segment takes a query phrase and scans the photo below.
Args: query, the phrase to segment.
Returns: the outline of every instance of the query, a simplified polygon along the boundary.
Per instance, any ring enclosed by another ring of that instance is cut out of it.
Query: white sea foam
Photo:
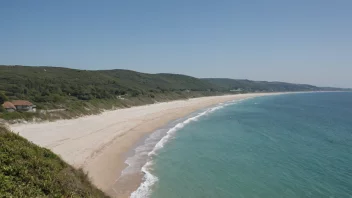
[[[224,108],[226,106],[238,103],[238,102],[242,100],[238,100],[234,102],[224,103],[222,103],[215,107],[210,108],[204,111],[177,124],[173,127],[168,130],[165,136],[161,138],[159,142],[157,142],[152,150],[147,154],[148,156],[148,160],[146,164],[141,168],[141,170],[144,174],[144,182],[142,182],[138,189],[132,193],[130,197],[133,198],[146,198],[150,196],[151,192],[151,188],[158,180],[158,178],[150,172],[153,164],[153,156],[157,155],[157,152],[172,138],[176,131],[183,128],[186,125],[192,122],[196,121],[201,117],[208,114],[220,109]],[[136,161],[135,159],[129,158],[130,159],[125,162],[131,166],[132,163]],[[156,134],[154,134],[149,138],[155,138],[160,135],[157,130]],[[137,154],[137,147],[136,152],[137,156],[141,154]],[[147,144],[148,140],[147,138],[146,142]],[[145,155],[145,151],[143,154]]]
[[[154,148],[156,144],[162,137],[165,133],[165,129],[159,129],[151,134],[144,142],[142,145],[138,146],[135,150],[135,154],[127,159],[125,162],[128,166],[128,167],[124,169],[121,175],[122,176],[124,176],[128,174],[132,174],[140,171],[143,166],[146,162],[148,155],[153,148]]]

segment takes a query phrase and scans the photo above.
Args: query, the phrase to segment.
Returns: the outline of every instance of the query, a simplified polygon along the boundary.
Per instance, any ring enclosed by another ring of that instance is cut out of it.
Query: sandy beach
[[[125,163],[127,153],[131,151],[142,138],[173,120],[186,116],[197,110],[202,109],[220,103],[228,101],[244,99],[258,96],[269,95],[265,93],[245,94],[222,96],[206,97],[185,100],[175,101],[135,107],[110,111],[105,112],[99,115],[88,116],[70,120],[61,120],[54,122],[10,125],[11,129],[34,143],[47,148],[59,155],[67,162],[77,168],[82,168],[87,172],[93,183],[107,193],[112,197],[129,197],[130,193],[137,189],[142,179],[142,173],[131,175],[128,182],[123,184],[117,184],[116,181],[119,177],[122,171],[127,166]]]

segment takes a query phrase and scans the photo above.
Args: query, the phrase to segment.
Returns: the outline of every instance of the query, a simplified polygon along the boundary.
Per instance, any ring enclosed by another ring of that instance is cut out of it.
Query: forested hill
[[[204,80],[215,85],[224,90],[240,90],[246,92],[253,92],[260,91],[265,92],[269,92],[298,91],[308,91],[325,90],[325,88],[322,88],[310,85],[304,84],[296,84],[281,82],[272,82],[262,81],[240,80],[231,79],[219,78],[205,78],[207,79],[202,79]]]
[[[49,99],[42,96],[49,96],[53,94],[68,95],[75,97],[82,100],[114,98],[116,96],[128,94],[134,96],[142,95],[151,92],[159,92],[187,90],[198,91],[207,91],[208,89],[215,90],[217,87],[210,83],[190,76],[171,74],[148,74],[125,70],[110,70],[92,71],[53,67],[40,67],[18,66],[0,66],[0,90],[4,90],[8,96],[19,98],[27,98],[38,101]]]
[[[219,90],[228,91],[253,92],[279,92],[302,91],[349,91],[352,89],[348,89],[329,87],[319,87],[311,85],[305,84],[298,84],[282,82],[255,81],[238,79],[216,78],[204,78],[202,79],[218,87]]]
[[[304,85],[276,82],[261,82],[244,80],[222,79],[200,79],[185,75],[171,74],[149,74],[126,70],[99,70],[93,71],[54,67],[11,66],[0,66],[0,92],[2,92],[7,96],[8,100],[23,99],[29,100],[37,105],[39,109],[54,109],[79,110],[80,113],[86,114],[93,109],[104,109],[121,106],[121,107],[138,105],[171,100],[212,95],[217,95],[242,92],[266,92],[289,91],[305,91],[326,90],[325,89],[309,85]]]

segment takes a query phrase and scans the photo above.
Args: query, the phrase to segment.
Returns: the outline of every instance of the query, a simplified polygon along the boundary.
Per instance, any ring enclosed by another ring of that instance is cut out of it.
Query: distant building
[[[229,90],[232,92],[242,92],[242,89],[240,88],[236,89]]]
[[[7,111],[9,112],[13,112],[16,111],[16,107],[10,102],[6,101],[8,102],[4,102],[4,104],[2,104],[3,108]]]
[[[35,112],[36,110],[36,106],[31,103],[31,102],[24,100],[16,100],[12,101],[12,103],[15,107],[17,111],[26,111]]]

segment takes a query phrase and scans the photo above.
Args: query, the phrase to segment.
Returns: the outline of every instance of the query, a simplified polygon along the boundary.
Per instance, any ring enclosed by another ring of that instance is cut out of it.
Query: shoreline
[[[123,171],[121,177],[126,177],[136,175],[140,175],[141,171],[142,173],[143,179],[138,188],[131,194],[130,198],[148,197],[154,184],[158,181],[158,177],[151,173],[150,169],[154,164],[154,157],[158,155],[158,151],[164,147],[175,135],[181,129],[191,123],[198,121],[201,117],[206,116],[218,110],[231,105],[236,104],[244,100],[251,99],[252,98],[233,100],[214,105],[196,111],[190,114],[185,117],[172,121],[167,125],[155,131],[149,135],[149,137],[144,139],[144,143],[134,148],[135,154],[127,158],[126,162],[129,166]],[[126,176],[124,172],[129,169],[136,170],[134,166],[138,167],[138,171],[132,172],[128,170]],[[134,160],[135,164],[128,163],[130,159]],[[152,136],[160,136],[156,140]],[[154,141],[150,141],[150,139],[154,139]],[[151,142],[152,146],[150,147]]]
[[[250,94],[243,94],[220,96],[214,96],[197,98],[167,102],[116,110],[105,112],[99,115],[95,115],[83,117],[71,120],[60,120],[55,122],[43,123],[20,124],[10,125],[12,131],[17,132],[22,136],[36,144],[48,148],[60,156],[65,161],[77,168],[83,168],[90,178],[92,183],[112,197],[127,197],[139,187],[142,181],[143,175],[141,171],[137,174],[129,175],[128,180],[121,185],[116,184],[123,171],[128,166],[125,162],[128,154],[133,150],[152,133],[171,122],[178,119],[186,117],[195,112],[215,105],[220,103],[245,99],[261,96],[283,94],[285,93],[252,93]]]

